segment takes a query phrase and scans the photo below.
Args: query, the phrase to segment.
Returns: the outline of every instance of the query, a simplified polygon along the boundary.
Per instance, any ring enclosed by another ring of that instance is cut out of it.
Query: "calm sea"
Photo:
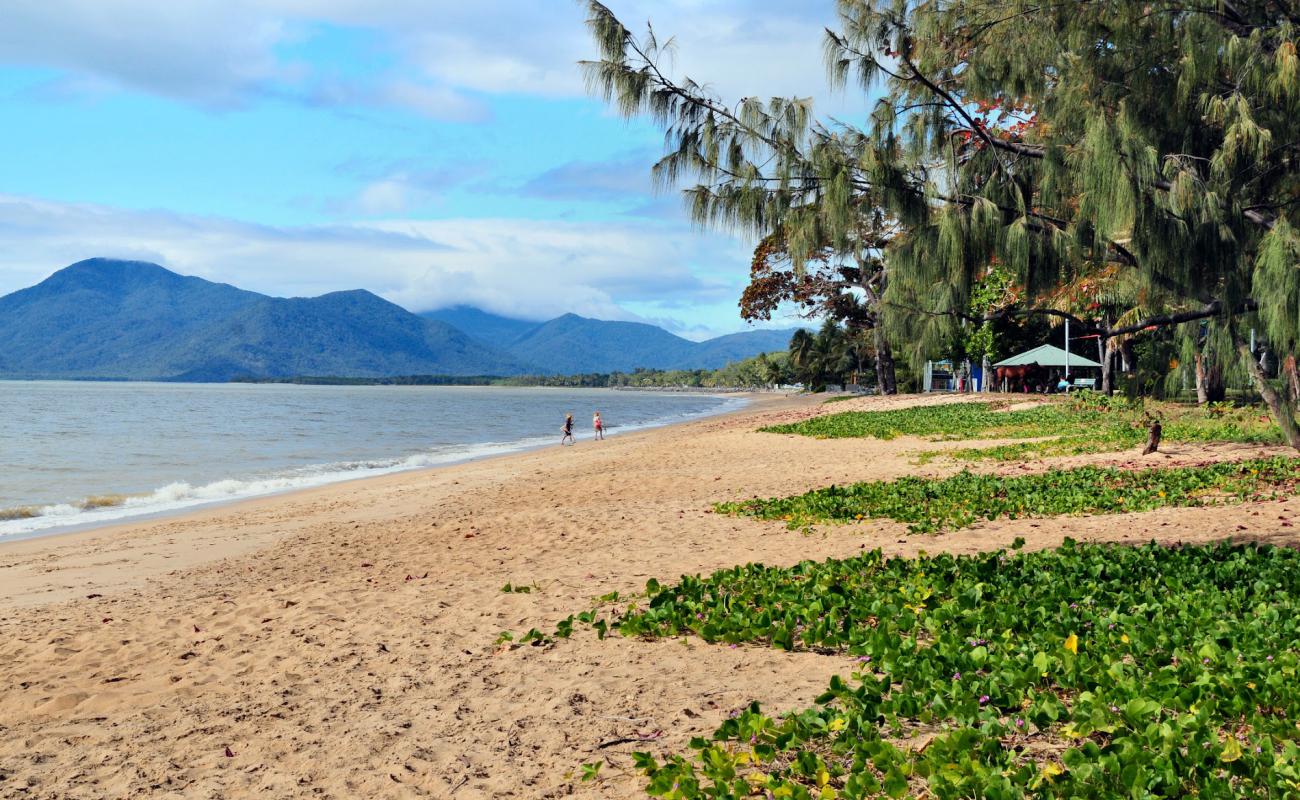
[[[345,480],[437,465],[557,443],[564,413],[573,413],[579,446],[591,446],[591,413],[599,409],[611,435],[731,410],[744,401],[707,395],[598,390],[486,387],[343,387],[227,384],[175,384],[0,381],[0,539],[99,523]]]

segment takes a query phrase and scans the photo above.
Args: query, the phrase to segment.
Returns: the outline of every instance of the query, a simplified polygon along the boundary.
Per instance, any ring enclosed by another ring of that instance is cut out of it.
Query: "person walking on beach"
[[[562,436],[561,443],[562,447],[566,442],[571,445],[575,443],[573,432],[573,417],[571,413],[566,415],[565,421],[562,430]]]
[[[596,440],[603,440],[604,438],[603,432],[604,428],[602,419],[599,411],[598,410],[594,412],[593,421],[593,426]]]

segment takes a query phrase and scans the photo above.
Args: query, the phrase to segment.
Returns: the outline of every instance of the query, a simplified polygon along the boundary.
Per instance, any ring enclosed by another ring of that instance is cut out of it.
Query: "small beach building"
[[[927,393],[934,392],[950,392],[965,393],[981,391],[982,370],[977,366],[973,367],[968,360],[958,363],[946,359],[937,361],[927,361],[922,374],[922,391]]]

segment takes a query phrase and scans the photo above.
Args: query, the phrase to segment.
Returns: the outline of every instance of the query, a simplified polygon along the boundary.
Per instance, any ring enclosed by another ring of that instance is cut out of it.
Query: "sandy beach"
[[[495,644],[501,631],[553,630],[556,620],[590,608],[597,596],[750,561],[786,564],[879,548],[899,553],[993,550],[1023,536],[1031,547],[1053,547],[1064,539],[1206,541],[1231,537],[1295,544],[1300,500],[1107,516],[994,522],[939,536],[909,536],[901,524],[878,520],[802,533],[775,523],[713,515],[712,502],[799,492],[833,483],[955,471],[959,466],[941,459],[917,467],[916,453],[952,446],[916,440],[823,440],[755,432],[763,424],[823,413],[962,398],[864,398],[824,407],[818,398],[758,397],[746,411],[675,426],[448,467],[349,483],[105,529],[0,545],[0,798],[236,797],[313,798],[643,798],[631,751],[681,752],[690,737],[709,734],[729,712],[756,700],[775,710],[808,706],[833,674],[850,671],[847,658],[682,640],[646,642],[581,632],[552,646],[507,648]],[[1145,460],[1134,451],[1040,462],[1163,465],[1287,452],[1273,447],[1172,445]],[[598,781],[579,781],[581,763],[606,759]],[[505,583],[532,587],[530,593],[503,593]]]

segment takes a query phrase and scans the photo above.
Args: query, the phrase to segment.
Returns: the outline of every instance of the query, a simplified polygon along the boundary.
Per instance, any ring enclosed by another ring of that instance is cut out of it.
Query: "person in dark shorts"
[[[576,443],[573,434],[573,418],[572,414],[567,414],[562,429],[562,433],[561,446],[567,443],[571,445]]]

